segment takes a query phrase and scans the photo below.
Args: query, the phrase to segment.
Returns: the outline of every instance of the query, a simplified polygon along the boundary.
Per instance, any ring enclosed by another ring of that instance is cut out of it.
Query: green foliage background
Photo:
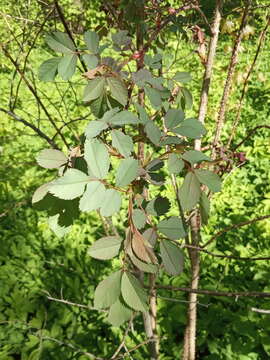
[[[94,240],[104,235],[101,221],[97,216],[82,215],[70,234],[59,240],[47,227],[45,214],[36,212],[31,205],[31,196],[36,188],[53,177],[54,173],[49,173],[36,165],[35,158],[38,152],[47,145],[21,124],[0,113],[0,217],[0,360],[88,359],[75,348],[105,357],[111,356],[122,338],[124,328],[113,328],[103,320],[104,315],[99,312],[49,301],[48,296],[67,299],[72,302],[92,306],[94,288],[103,277],[117,267],[117,260],[100,262],[86,256],[87,249]],[[270,359],[270,317],[252,312],[251,307],[269,308],[269,300],[250,298],[222,298],[201,296],[199,309],[198,342],[199,358],[209,360],[249,360]],[[245,152],[248,160],[245,166],[235,170],[225,181],[222,193],[215,195],[210,223],[203,235],[206,241],[219,230],[230,225],[268,214],[270,209],[269,164],[269,131],[261,129],[239,149]],[[269,280],[270,276],[269,261],[247,262],[214,258],[203,254],[202,261],[201,288],[236,291],[270,291]],[[236,142],[240,141],[250,128],[267,123],[269,116],[270,95],[269,58],[270,44],[268,35],[250,82],[242,114]],[[172,297],[181,302],[170,302],[163,298],[158,300],[158,323],[161,340],[161,360],[178,359],[181,346],[186,318],[185,294],[161,292],[159,296]],[[269,256],[270,223],[265,220],[230,232],[218,238],[210,249],[216,253],[240,256]],[[246,72],[256,48],[256,40],[263,23],[264,13],[250,21],[256,32],[243,42],[243,47],[230,101],[225,132],[229,133],[236,111],[242,83],[242,74]],[[232,38],[227,34],[222,34],[218,50],[210,99],[207,127],[209,137],[213,128],[230,52],[227,48],[232,45]],[[44,92],[44,101],[57,119],[57,108],[74,119],[87,113],[78,96],[77,101],[70,89],[65,94],[62,102],[58,92],[64,93],[66,89],[66,84],[59,84],[59,92],[51,83],[38,83],[38,87]],[[194,96],[194,106],[189,115],[196,115],[198,106],[203,67],[195,55],[188,55],[195,45],[181,40],[179,44],[180,58],[172,70],[189,71],[193,77],[190,89]],[[91,8],[81,1],[80,8],[70,0],[61,1],[75,30],[82,26],[95,27],[103,17],[94,4]],[[10,98],[9,88],[13,73],[12,65],[0,54],[1,107],[6,107]],[[41,35],[29,58],[27,73],[36,76],[38,67],[48,56],[48,50]],[[16,13],[34,20],[39,15],[40,9],[35,3],[29,7],[5,1],[1,3],[1,12],[9,14],[14,6]],[[25,111],[36,115],[37,109],[27,89],[22,85],[18,106],[22,118]],[[127,345],[131,347],[144,340],[142,319],[137,317],[135,329],[127,339]],[[177,286],[188,286],[188,269],[179,277],[160,276],[162,283]],[[165,65],[171,63],[171,52],[178,45],[174,34],[168,34],[169,42],[164,51]],[[72,125],[71,130],[66,127],[65,135],[71,139],[88,121],[81,121]],[[147,359],[147,348],[141,347],[134,355],[134,359]],[[1,37],[6,36],[7,23],[2,20],[0,28]],[[124,228],[120,219],[113,220],[121,232]],[[78,76],[78,90],[83,82]],[[12,46],[16,54],[16,45],[13,40]],[[13,83],[19,82],[16,76]],[[51,104],[47,98],[53,99]]]

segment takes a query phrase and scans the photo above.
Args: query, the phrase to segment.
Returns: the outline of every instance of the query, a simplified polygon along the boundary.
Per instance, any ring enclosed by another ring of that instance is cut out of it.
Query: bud
[[[176,9],[170,7],[168,10],[169,14],[172,15],[176,14]]]

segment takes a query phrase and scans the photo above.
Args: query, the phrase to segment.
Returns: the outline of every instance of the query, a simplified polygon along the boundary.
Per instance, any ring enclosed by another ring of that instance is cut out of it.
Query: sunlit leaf
[[[123,186],[129,185],[133,180],[135,180],[138,175],[139,165],[137,160],[133,158],[126,158],[128,159],[121,160],[121,161],[116,173],[116,186],[122,187]]]
[[[86,31],[84,34],[84,40],[89,51],[90,51],[94,54],[96,54],[98,53],[99,43],[99,37],[97,33],[93,31]]]
[[[121,126],[124,125],[137,125],[139,122],[139,120],[137,116],[131,112],[126,110],[119,112],[112,117],[108,122],[113,125]]]
[[[107,80],[108,85],[111,92],[111,96],[121,104],[124,106],[126,105],[128,97],[128,93],[127,88],[123,81],[117,78],[113,77],[108,77]]]
[[[43,62],[39,68],[38,76],[40,80],[45,82],[54,81],[56,74],[57,76],[58,65],[61,60],[61,57],[55,57],[53,58],[52,58]]]
[[[78,58],[76,54],[69,54],[62,57],[61,60],[58,65],[58,73],[64,81],[65,80],[69,80],[73,75],[76,69],[77,59]]]
[[[88,249],[88,255],[89,255],[94,258],[104,260],[112,259],[114,257],[118,254],[121,246],[122,240],[120,237],[114,236],[108,236],[100,239],[94,242],[92,246]]]
[[[148,310],[148,299],[147,295],[145,291],[138,280],[131,274],[126,272],[123,273],[121,284],[121,293],[123,297],[123,298],[127,305],[136,310],[144,312]]]
[[[157,228],[160,232],[172,240],[176,240],[182,238],[184,238],[186,235],[183,225],[182,220],[178,217],[174,216],[167,219],[165,219],[158,223]]]
[[[93,69],[97,67],[98,65],[98,60],[97,56],[96,56],[92,54],[84,54],[83,53],[82,58],[86,65],[88,69]]]
[[[106,177],[108,173],[110,164],[110,160],[108,151],[105,145],[97,140],[98,139],[87,139],[85,142],[85,152],[84,157],[92,174],[98,178],[98,179],[102,179]]]
[[[119,152],[119,153],[125,157],[131,156],[130,155],[133,150],[134,145],[132,140],[130,136],[124,134],[122,131],[118,130],[114,130],[111,132],[112,140],[112,146],[116,148]]]
[[[106,191],[103,199],[103,203],[100,209],[101,215],[106,216],[110,216],[119,211],[121,206],[121,196],[119,192],[113,189],[109,189],[107,190]]]
[[[80,196],[84,193],[85,186],[89,181],[89,176],[80,171],[76,169],[68,169],[63,176],[52,182],[49,188],[49,192],[61,199],[70,200]]]
[[[178,72],[174,75],[173,79],[178,82],[185,83],[190,82],[192,79],[191,75],[189,74],[191,73],[185,72]]]
[[[85,130],[85,134],[86,138],[93,138],[100,134],[102,131],[108,128],[108,126],[105,122],[99,121],[90,121]]]
[[[169,109],[165,116],[165,125],[168,129],[172,129],[178,126],[184,119],[185,114],[184,113],[182,110],[173,109]]]
[[[84,102],[88,102],[92,100],[94,100],[103,96],[105,84],[105,78],[100,76],[90,80],[89,80],[84,90],[83,99]]]
[[[95,288],[94,299],[94,304],[95,308],[100,309],[107,308],[114,304],[118,299],[121,293],[121,283],[122,271],[117,271],[99,283],[96,289]]]
[[[70,54],[71,53],[75,52],[76,50],[75,46],[69,36],[65,33],[58,31],[51,33],[51,35],[46,35],[46,41],[47,43],[51,48],[52,49],[57,52]]]
[[[68,160],[65,154],[61,151],[53,149],[44,149],[38,154],[37,159],[38,164],[44,168],[50,169],[57,168],[58,168],[67,163]]]
[[[103,199],[105,195],[106,189],[104,185],[101,182],[97,181],[92,181],[87,184],[86,192],[85,190],[84,194],[80,200],[80,204],[79,206],[81,211],[85,211],[87,212],[99,209],[103,203]]]
[[[145,214],[144,211],[143,211],[139,209],[134,209],[132,214],[132,218],[133,222],[137,229],[140,229],[144,227],[147,219]]]
[[[153,121],[150,121],[146,123],[145,127],[145,131],[147,136],[151,141],[154,144],[158,146],[160,141],[161,137],[162,134],[160,129],[159,128]]]

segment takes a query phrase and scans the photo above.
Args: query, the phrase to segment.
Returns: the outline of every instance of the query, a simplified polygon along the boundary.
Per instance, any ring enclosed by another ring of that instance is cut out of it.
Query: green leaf
[[[145,213],[141,210],[139,209],[135,209],[134,211],[133,209],[132,218],[133,222],[136,228],[139,229],[143,228],[146,224],[146,220],[147,220]]]
[[[98,135],[104,130],[108,128],[108,125],[105,123],[101,121],[90,121],[85,130],[85,135],[87,139],[96,137]]]
[[[185,103],[185,108],[187,109],[191,109],[193,104],[193,99],[192,95],[188,89],[183,87],[182,89],[181,87],[181,91],[183,95]]]
[[[102,216],[110,216],[119,211],[121,206],[121,195],[116,190],[112,189],[108,189],[107,191],[106,189],[105,195],[103,199],[103,203],[100,210]]]
[[[134,104],[137,111],[139,113],[140,123],[145,124],[150,121],[149,117],[144,107],[143,107],[137,103]]]
[[[147,135],[147,136],[151,141],[151,142],[157,146],[158,146],[162,135],[161,131],[157,125],[152,121],[149,121],[145,126],[145,131]]]
[[[94,296],[94,307],[98,309],[108,308],[109,307],[115,303],[118,299],[121,293],[121,283],[122,271],[117,271],[99,283],[95,291]]]
[[[169,109],[165,116],[165,125],[169,130],[174,128],[178,126],[184,119],[185,115],[183,111],[181,110],[173,109]]]
[[[61,60],[58,65],[58,73],[64,81],[65,80],[69,80],[73,75],[76,69],[77,59],[78,58],[76,54],[72,54],[70,55],[66,55],[61,58]]]
[[[165,178],[163,174],[152,172],[148,172],[146,177],[149,182],[154,185],[160,186],[164,184],[165,180]]]
[[[61,151],[53,149],[43,149],[39,154],[37,157],[37,163],[44,168],[51,169],[58,168],[67,163],[68,160],[65,154]]]
[[[96,54],[98,53],[99,43],[99,37],[97,33],[93,31],[86,31],[84,34],[84,40],[89,51],[90,51],[94,54]]]
[[[191,118],[192,119],[187,119],[178,127],[173,129],[173,133],[174,132],[183,136],[190,137],[188,138],[194,139],[198,139],[202,136],[206,134],[206,130],[205,128],[198,120]]]
[[[89,248],[88,253],[91,257],[102,260],[106,260],[111,259],[116,256],[119,252],[121,246],[122,240],[120,237],[114,236],[108,236],[100,239],[94,242],[94,244]]]
[[[176,240],[182,238],[184,238],[186,235],[183,225],[182,220],[178,217],[174,216],[167,219],[162,220],[157,226],[157,229],[171,240]]]
[[[121,291],[123,298],[127,305],[136,310],[144,312],[148,310],[148,299],[147,295],[145,291],[142,287],[140,283],[132,274],[125,272],[122,277],[121,286]]]
[[[199,151],[195,150],[190,150],[186,152],[182,155],[182,158],[187,161],[192,165],[196,164],[194,163],[199,163],[203,161],[211,161],[211,158],[210,158],[206,155]]]
[[[184,162],[180,159],[178,155],[174,153],[170,153],[168,159],[168,170],[170,174],[178,174],[183,170],[184,166]]]
[[[193,209],[194,206],[198,203],[200,196],[201,192],[200,188],[200,184],[196,176],[193,172],[188,172],[188,173],[185,177],[183,184],[179,190],[179,196],[181,205],[184,211],[188,211]]]
[[[38,188],[36,190],[33,195],[32,200],[32,204],[34,204],[42,200],[47,194],[49,190],[49,188],[52,182],[49,182],[42,185]]]
[[[204,192],[201,193],[200,202],[200,209],[202,220],[202,222],[205,226],[208,222],[208,220],[210,212],[210,201]]]
[[[93,100],[89,103],[92,114],[98,118],[101,118],[108,109],[108,105],[106,99],[106,97],[103,93],[101,96],[94,100]]]
[[[152,161],[147,164],[146,169],[147,171],[151,171],[151,172],[159,170],[164,166],[164,162],[162,160],[158,159],[153,159]]]
[[[58,224],[59,214],[55,214],[57,215],[51,216],[48,218],[48,222],[50,229],[54,232],[56,236],[60,238],[64,236],[68,233],[69,233],[72,227],[73,226],[61,226]]]
[[[112,125],[118,126],[127,125],[137,125],[139,122],[139,120],[137,116],[129,111],[125,110],[120,112],[119,112],[116,114],[109,120],[107,121]]]
[[[158,272],[158,266],[154,264],[146,263],[142,261],[132,253],[129,253],[129,256],[133,264],[139,269],[144,272],[155,274]]]
[[[128,92],[127,88],[122,80],[119,79],[114,77],[108,77],[107,80],[108,85],[111,92],[111,96],[117,101],[124,106],[127,104],[128,96]]]
[[[59,31],[57,31],[49,35],[46,36],[46,41],[47,43],[51,48],[52,49],[57,52],[70,54],[76,51],[76,49],[72,41],[66,33],[63,33]]]
[[[84,102],[88,102],[92,100],[94,100],[103,96],[104,91],[105,87],[105,78],[103,77],[96,77],[95,79],[89,80],[84,90],[83,99]]]
[[[112,324],[113,326],[117,326],[117,327],[123,324],[123,323],[131,318],[133,311],[127,307],[118,299],[110,308],[108,318],[107,317],[108,322]]]
[[[40,80],[45,82],[54,81],[55,78],[57,74],[58,65],[61,60],[61,57],[55,57],[53,58],[52,58],[43,62],[39,68],[38,76]]]
[[[172,241],[165,240],[161,240],[160,245],[161,256],[166,272],[171,275],[179,275],[183,270],[184,258],[183,253],[179,247],[171,242]]]
[[[151,104],[155,109],[158,109],[162,104],[162,100],[161,96],[160,91],[157,90],[148,86],[145,86],[144,88],[146,96],[148,97]]]
[[[112,34],[112,40],[114,44],[121,48],[122,46],[126,46],[126,45],[130,44],[131,40],[131,37],[128,36],[128,31],[126,30],[121,30],[114,34]]]
[[[147,205],[146,208],[146,212],[151,215],[156,216],[160,216],[166,214],[170,208],[170,203],[168,199],[169,198],[158,196],[150,201]]]
[[[98,63],[98,59],[95,55],[89,54],[84,54],[83,53],[82,58],[86,65],[88,69],[93,69],[97,67]]]
[[[102,205],[103,203],[103,199],[105,195],[106,189],[104,185],[101,182],[97,181],[91,181],[91,182],[87,184],[87,188],[82,197],[80,200],[79,207],[81,211],[83,211],[87,212],[99,209]]]
[[[178,82],[185,83],[190,82],[192,79],[191,75],[187,72],[178,72],[174,75],[173,80],[174,80]]]
[[[201,169],[197,169],[196,168],[195,173],[200,183],[204,184],[205,185],[213,192],[219,192],[221,189],[221,181],[220,177],[216,174],[208,170]]]
[[[142,233],[143,238],[145,239],[146,243],[148,243],[153,247],[155,246],[157,238],[157,233],[155,229],[154,228],[150,228],[146,230]]]
[[[182,144],[184,142],[183,139],[176,136],[167,136],[161,140],[160,145],[161,146],[169,145],[174,144]]]
[[[145,69],[140,69],[140,70],[132,74],[133,81],[134,81],[137,86],[142,87],[144,86],[146,82],[152,79],[152,75],[149,70]]]
[[[88,167],[90,171],[93,175],[99,179],[104,179],[107,175],[109,170],[110,162],[109,154],[107,149],[105,145],[97,140],[98,139],[87,139],[84,144],[85,152],[84,157],[88,165]]]
[[[63,176],[52,182],[49,188],[49,192],[61,199],[70,200],[80,196],[84,193],[85,186],[89,181],[89,176],[80,171],[76,169],[68,169]]]
[[[128,159],[121,160],[121,161],[116,173],[116,186],[120,187],[123,186],[129,185],[133,180],[135,180],[138,175],[139,165],[137,160],[133,158],[126,158]]]
[[[118,150],[120,154],[126,157],[130,156],[131,152],[133,151],[134,145],[132,140],[130,136],[126,135],[121,131],[119,130],[114,130],[111,132],[112,140],[112,146]]]

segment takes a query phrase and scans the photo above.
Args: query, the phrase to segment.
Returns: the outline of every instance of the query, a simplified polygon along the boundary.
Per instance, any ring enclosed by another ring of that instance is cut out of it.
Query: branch
[[[249,132],[247,136],[237,145],[236,146],[234,149],[234,151],[237,149],[247,140],[259,129],[264,128],[270,129],[270,125],[261,125],[257,126]]]
[[[58,149],[58,147],[55,142],[51,139],[43,132],[38,128],[32,124],[25,120],[20,117],[13,112],[10,111],[2,108],[0,108],[0,112],[1,111],[7,114],[15,120],[16,120],[22,123],[28,127],[30,127],[33,131],[37,133],[39,137],[40,137],[47,141],[50,145],[52,147],[55,149]]]
[[[134,313],[129,321],[128,325],[123,336],[122,342],[120,343],[118,347],[114,353],[111,358],[112,360],[115,359],[121,350],[125,345],[125,341],[129,331],[130,331],[131,327],[132,327],[133,321],[135,315]]]
[[[234,46],[227,74],[226,82],[224,88],[219,110],[218,115],[215,134],[213,142],[213,149],[212,156],[214,160],[216,157],[216,148],[220,140],[222,130],[224,125],[226,108],[229,97],[234,72],[238,59],[238,55],[244,31],[243,31],[246,25],[249,11],[250,0],[245,8],[241,23],[236,40]]]
[[[205,253],[215,257],[221,258],[225,258],[237,260],[248,261],[255,261],[266,260],[270,260],[270,257],[240,257],[232,255],[223,255],[214,253],[204,249],[204,248],[191,245],[183,244],[182,248],[193,248],[199,251],[205,252]]]
[[[65,138],[61,132],[59,132],[59,130],[48,111],[46,107],[41,100],[36,91],[25,76],[24,72],[21,70],[17,63],[13,58],[5,47],[1,44],[0,43],[0,48],[1,48],[4,54],[11,62],[24,81],[29,90],[33,95],[35,98],[37,102],[41,107],[51,124],[54,128],[59,134],[66,147],[69,148],[68,144]]]
[[[50,337],[45,336],[47,337],[42,337],[42,340],[47,340],[52,341],[56,343],[61,346],[65,346],[70,348],[74,350],[78,353],[80,353],[86,356],[91,359],[100,360],[106,360],[103,358],[98,357],[91,353],[87,352],[84,351],[70,343],[63,342],[57,339]]]
[[[239,103],[237,107],[237,112],[236,117],[233,123],[232,129],[229,140],[228,141],[227,148],[229,148],[232,140],[235,134],[236,129],[240,119],[240,116],[242,108],[244,97],[246,93],[247,86],[249,78],[254,68],[259,54],[263,44],[268,28],[270,24],[270,17],[268,14],[267,22],[265,27],[261,32],[259,36],[259,39],[257,49],[252,63],[245,78],[243,87]]]
[[[205,70],[202,86],[199,111],[198,119],[203,125],[205,118],[207,111],[208,98],[211,79],[212,72],[216,51],[219,34],[219,31],[221,19],[221,14],[222,0],[217,0],[213,24],[211,28],[212,35],[210,41],[208,55]],[[200,151],[201,147],[201,139],[196,139],[195,142],[195,149]]]
[[[45,291],[44,292],[49,295],[46,296],[48,300],[57,302],[62,303],[73,306],[86,309],[88,310],[92,310],[99,311],[107,312],[106,310],[102,310],[82,304],[72,302],[64,299],[60,299],[49,296],[51,295]]]
[[[73,43],[75,47],[76,51],[78,51],[75,41],[71,32],[66,21],[65,17],[59,4],[57,0],[54,0],[55,7],[56,9],[60,19],[65,29],[65,30],[69,36]],[[87,72],[87,67],[85,63],[81,57],[80,55],[79,57],[80,61],[85,72]]]
[[[252,307],[251,310],[252,311],[259,313],[266,314],[270,314],[270,310],[259,309],[257,308]]]
[[[202,246],[204,248],[206,247],[220,236],[227,232],[240,227],[254,223],[258,221],[264,220],[265,219],[270,218],[270,215],[267,215],[263,216],[250,220],[236,224],[235,224],[224,229],[215,234],[207,243]]]
[[[237,292],[217,291],[201,289],[194,289],[182,287],[176,287],[164,285],[157,285],[158,290],[159,289],[165,289],[173,291],[179,291],[183,292],[200,294],[205,295],[219,296],[230,297],[255,297],[266,298],[270,298],[270,292]]]

